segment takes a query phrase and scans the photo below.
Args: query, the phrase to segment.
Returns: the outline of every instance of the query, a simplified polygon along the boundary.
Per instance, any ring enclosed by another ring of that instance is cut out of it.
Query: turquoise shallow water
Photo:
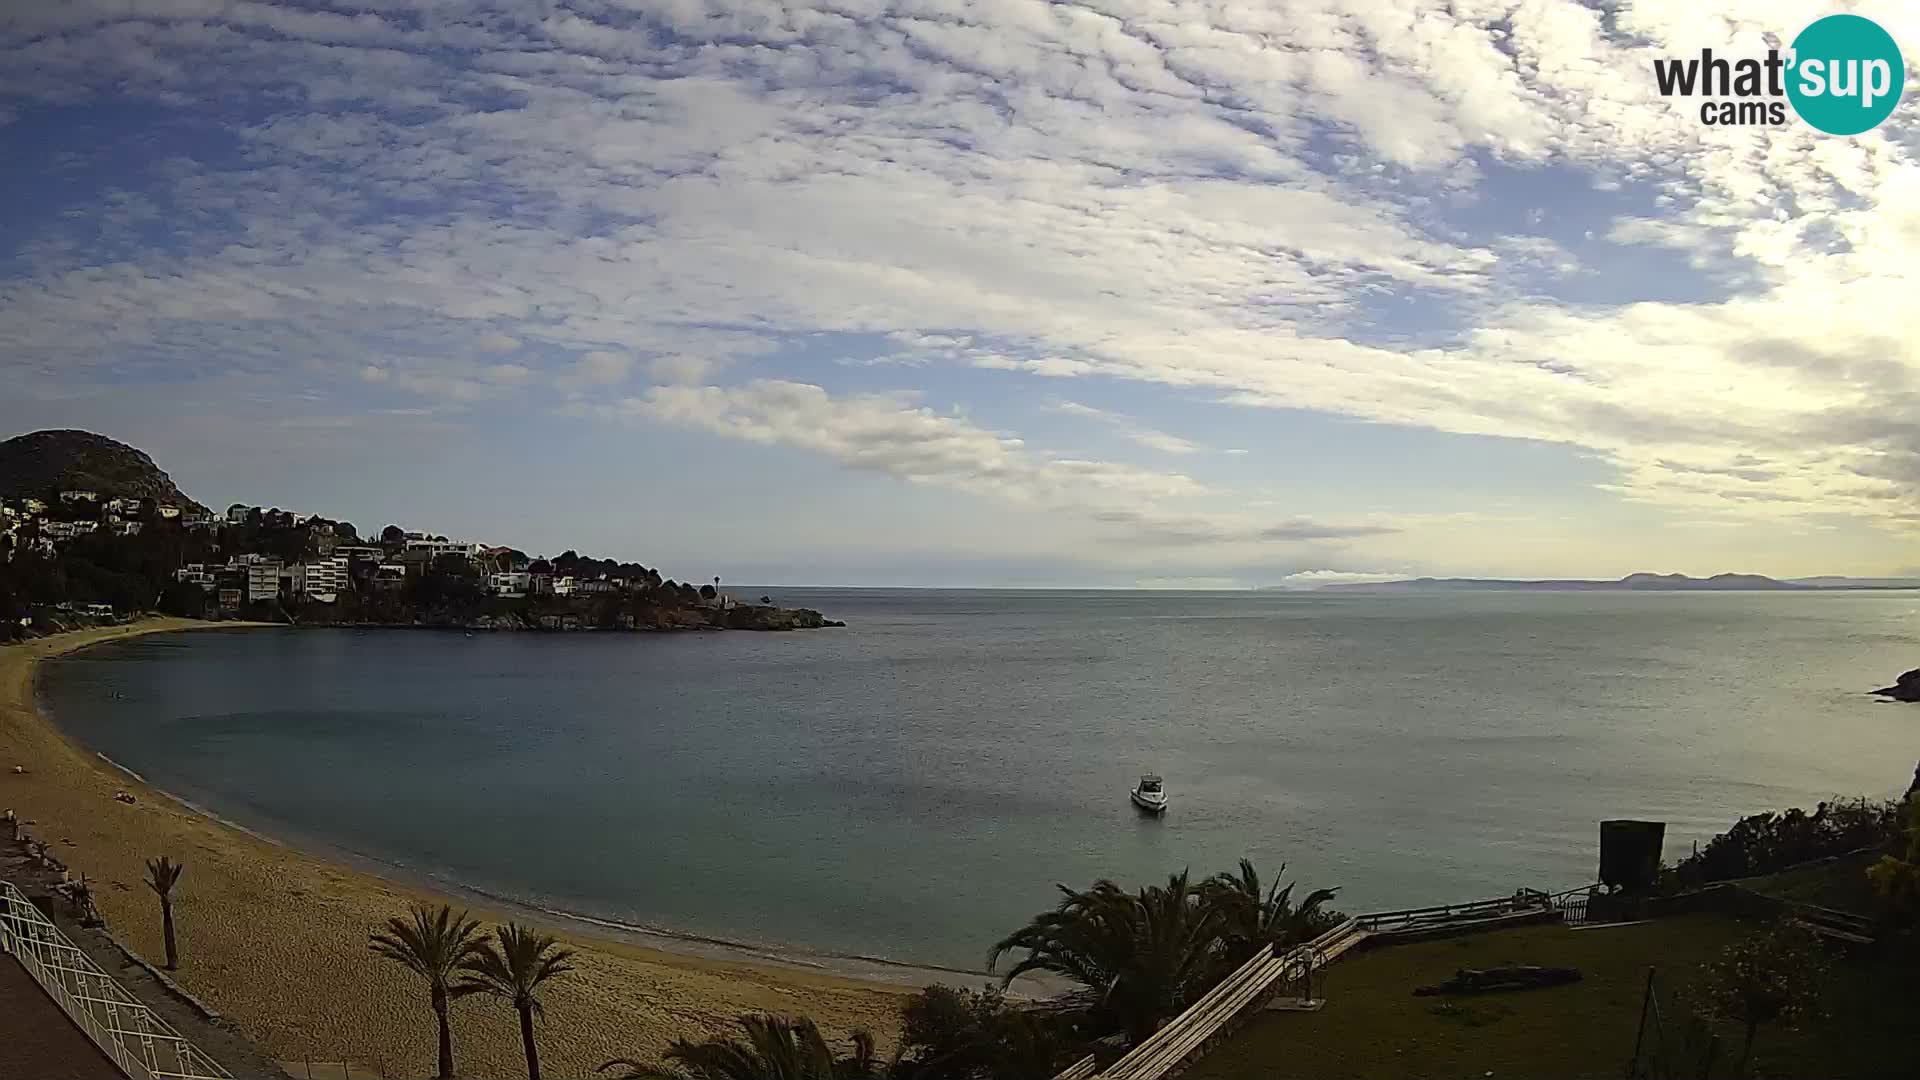
[[[1920,707],[1873,703],[1861,693],[1920,663],[1920,594],[1478,594],[1416,596],[918,591],[786,591],[777,596],[848,619],[848,629],[786,634],[481,636],[405,631],[275,630],[162,635],[104,646],[46,665],[42,702],[77,739],[227,818],[542,905],[620,921],[820,950],[977,968],[992,940],[1053,900],[1052,882],[1138,881],[1186,866],[1207,873],[1246,855],[1342,891],[1341,905],[1356,910],[1582,884],[1593,876],[1598,819],[1622,815],[1668,820],[1670,857],[1751,810],[1904,788],[1920,750]],[[1174,809],[1159,821],[1136,814],[1124,793],[1145,768],[1167,776]]]

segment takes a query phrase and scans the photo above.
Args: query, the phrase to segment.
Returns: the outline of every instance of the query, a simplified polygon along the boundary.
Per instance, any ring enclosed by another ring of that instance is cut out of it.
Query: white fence
[[[11,883],[0,881],[0,952],[12,954],[73,1021],[131,1080],[232,1080],[232,1075],[193,1045],[124,988],[77,947]]]

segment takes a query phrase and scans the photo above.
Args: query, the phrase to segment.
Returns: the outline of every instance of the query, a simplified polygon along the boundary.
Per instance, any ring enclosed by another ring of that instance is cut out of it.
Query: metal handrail
[[[11,953],[42,988],[104,1054],[132,1080],[234,1080],[231,1075],[135,997],[66,937],[50,919],[10,882],[0,881],[0,952]]]

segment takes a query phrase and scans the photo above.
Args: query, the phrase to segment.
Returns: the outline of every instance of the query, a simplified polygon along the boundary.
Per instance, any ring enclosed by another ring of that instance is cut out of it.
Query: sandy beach
[[[362,1062],[396,1076],[431,1073],[433,1023],[423,983],[367,950],[368,931],[416,899],[439,903],[444,897],[279,844],[212,820],[120,772],[55,729],[35,708],[32,685],[37,661],[118,637],[232,625],[155,618],[128,626],[78,632],[0,648],[0,805],[36,822],[28,831],[54,844],[68,867],[94,881],[99,908],[116,934],[156,962],[162,955],[159,903],[142,883],[145,859],[167,854],[187,867],[174,896],[182,960],[177,981],[226,1015],[268,1052],[283,1059]],[[553,926],[580,954],[576,972],[551,986],[540,1036],[544,1072],[556,1077],[584,1076],[612,1056],[654,1056],[674,1038],[732,1032],[736,1015],[758,1011],[811,1014],[834,1036],[864,1026],[890,1047],[896,1028],[901,988],[789,968],[670,953]],[[462,1076],[524,1075],[516,1022],[509,1007],[490,999],[467,999],[454,1005],[456,1060]],[[490,925],[510,915],[457,901]],[[137,797],[132,806],[113,800],[122,789]]]

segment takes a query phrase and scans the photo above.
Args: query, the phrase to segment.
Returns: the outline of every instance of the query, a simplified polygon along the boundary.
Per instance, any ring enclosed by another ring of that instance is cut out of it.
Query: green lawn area
[[[1884,903],[1871,887],[1865,871],[1880,857],[1879,851],[1853,855],[1818,865],[1743,880],[1738,883],[1761,894],[1827,907],[1873,918],[1882,912]]]
[[[1337,962],[1326,974],[1326,1006],[1318,1013],[1262,1013],[1183,1075],[1198,1080],[1389,1078],[1620,1078],[1631,1055],[1648,967],[1657,968],[1662,1006],[1677,1015],[1677,996],[1698,981],[1701,967],[1727,943],[1758,927],[1716,915],[1693,915],[1634,925],[1575,930],[1551,925],[1365,950]],[[1836,966],[1823,1003],[1831,1019],[1797,1032],[1762,1031],[1755,1046],[1755,1077],[1883,1077],[1911,1075],[1911,976],[1890,965],[1849,960]],[[1580,983],[1534,990],[1445,997],[1414,997],[1413,988],[1443,980],[1461,967],[1483,968],[1510,963],[1576,967],[1586,976]],[[1728,1076],[1740,1035],[1728,1030],[1716,1076]]]

